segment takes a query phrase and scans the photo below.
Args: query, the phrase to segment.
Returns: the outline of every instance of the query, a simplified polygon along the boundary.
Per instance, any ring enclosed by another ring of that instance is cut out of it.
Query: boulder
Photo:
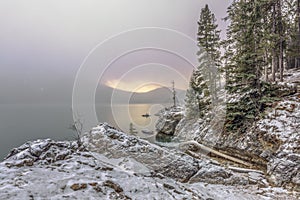
[[[69,142],[62,142],[56,141],[49,139],[41,139],[32,142],[28,142],[24,144],[17,148],[12,149],[5,159],[6,166],[11,167],[15,166],[18,167],[27,166],[31,166],[35,163],[42,164],[48,164],[56,162],[60,160],[64,160],[70,155],[78,151],[83,151],[85,148],[78,146],[77,142],[73,141]]]
[[[83,145],[90,151],[102,154],[109,158],[115,159],[122,158],[129,158],[134,160],[134,162],[139,163],[148,168],[150,171],[161,174],[182,182],[188,181],[190,177],[197,173],[199,166],[199,161],[179,151],[173,150],[173,151],[160,147],[145,140],[135,137],[137,136],[128,135],[105,123],[103,123],[92,129],[90,133],[85,133],[82,137]]]
[[[262,199],[267,198],[294,199],[286,190],[270,189],[265,190],[259,188],[265,180],[261,174],[249,173],[237,173],[207,158],[195,159],[175,148],[163,148],[133,136],[129,136],[105,123],[99,125],[82,136],[82,146],[78,146],[76,141],[65,141],[59,142],[48,139],[29,142],[13,150],[0,165],[0,199],[46,199],[50,198],[57,199],[83,199],[87,198],[96,199],[238,199]],[[297,157],[291,157],[291,160],[297,160]]]
[[[175,131],[177,125],[183,117],[183,109],[180,107],[173,107],[169,108],[166,108],[162,110],[158,113],[155,115],[159,116],[159,118],[156,124],[156,131],[161,134],[170,135],[170,136],[174,135]]]

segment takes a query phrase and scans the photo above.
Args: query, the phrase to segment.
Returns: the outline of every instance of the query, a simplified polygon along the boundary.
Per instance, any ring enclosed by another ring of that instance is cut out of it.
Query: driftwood
[[[192,151],[188,150],[187,149],[186,153],[191,156],[195,158],[200,159],[202,158],[202,156]],[[214,160],[210,160],[210,163],[215,165],[219,166],[222,165],[218,162]]]
[[[227,155],[223,153],[221,153],[211,148],[198,143],[199,142],[193,141],[186,141],[188,142],[184,142],[179,145],[179,148],[184,151],[188,150],[189,149],[185,149],[184,146],[189,145],[194,145],[197,149],[199,151],[203,151],[207,153],[211,153],[212,154],[223,158],[234,162],[237,163],[241,164],[248,167],[252,167],[254,166],[250,163],[244,161],[240,159]],[[189,153],[191,153],[190,150]]]
[[[242,173],[247,173],[251,172],[258,173],[264,175],[264,172],[263,171],[251,169],[245,168],[236,167],[228,166],[228,170],[229,168],[230,170]]]
[[[235,167],[231,166],[227,166],[227,168],[233,171],[241,173],[248,173],[252,172],[257,173],[264,175],[264,172],[259,170],[251,169],[247,168]],[[196,159],[201,159],[201,156],[198,154],[189,150],[187,150],[186,153],[193,157],[198,158]],[[218,162],[214,161],[212,161],[212,164],[220,166],[220,164]]]

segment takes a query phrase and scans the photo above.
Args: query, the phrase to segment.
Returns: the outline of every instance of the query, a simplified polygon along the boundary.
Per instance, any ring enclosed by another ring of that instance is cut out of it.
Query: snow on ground
[[[260,132],[264,134],[265,137],[272,138],[279,146],[274,156],[268,164],[268,173],[275,184],[289,186],[290,183],[294,185],[290,187],[300,188],[300,154],[299,150],[300,142],[300,101],[296,94],[294,97],[290,97],[282,101],[278,102],[276,106],[266,113],[268,114],[263,119],[258,122],[258,128]]]
[[[263,120],[259,121],[258,125],[260,130],[262,131],[269,132],[267,133],[275,136],[281,140],[282,142],[287,143],[288,141],[293,142],[295,142],[299,141],[300,137],[299,133],[300,127],[300,101],[295,99],[293,100],[287,100],[279,102],[271,112],[267,113],[267,115]]]
[[[102,124],[94,129],[89,140],[87,134],[84,139],[92,141],[95,148],[95,139],[98,137],[100,142],[104,138],[112,143],[112,146],[105,149],[109,152],[102,153],[89,151],[85,148],[81,148],[74,142],[57,142],[49,139],[45,140],[39,140],[27,143],[18,148],[13,149],[6,159],[0,163],[0,199],[119,199],[217,199],[273,199],[277,198],[282,199],[297,199],[289,195],[287,191],[279,188],[274,188],[264,185],[259,184],[231,185],[214,184],[205,183],[200,180],[196,181],[199,177],[211,178],[215,181],[219,180],[225,174],[230,175],[231,172],[219,166],[215,166],[207,159],[200,162],[202,167],[199,173],[194,176],[194,182],[182,183],[168,176],[173,173],[162,173],[156,172],[151,169],[151,162],[144,162],[136,156],[139,151],[149,149],[149,152],[169,151],[152,144],[121,132],[119,132],[106,124]],[[112,150],[118,151],[125,151],[123,155],[114,157],[111,155],[119,155],[108,153]],[[184,169],[185,163],[177,162],[177,167]],[[188,163],[192,162],[186,157],[181,158]],[[150,153],[149,159],[156,159],[150,155],[157,155]],[[137,146],[130,144],[134,139]],[[170,170],[176,170],[171,167]],[[239,177],[231,175],[231,177]]]
[[[149,172],[145,175],[133,171],[125,170],[121,166],[117,166],[107,158],[97,153],[92,153],[82,150],[76,151],[66,144],[63,148],[57,146],[56,142],[49,140],[44,141],[40,140],[26,145],[26,146],[39,147],[35,149],[40,149],[41,145],[47,147],[40,151],[36,151],[39,155],[42,151],[46,155],[45,159],[50,161],[45,162],[39,156],[35,157],[32,153],[28,153],[30,148],[24,149],[22,146],[23,151],[17,152],[21,149],[16,149],[16,154],[10,157],[0,164],[0,199],[96,199],[170,199],[181,199],[185,198],[190,199],[194,198],[201,199],[199,195],[194,192],[189,190],[185,185],[178,183],[170,179],[158,177],[150,177]],[[60,151],[65,152],[73,152],[62,159],[54,160]],[[19,159],[21,154],[26,156]],[[35,161],[29,163],[28,160]]]
[[[262,133],[265,138],[268,138],[276,144],[273,145],[278,145],[278,150],[277,148],[275,154],[270,160],[267,167],[267,171],[270,176],[270,181],[276,184],[290,187],[299,190],[300,188],[300,153],[299,149],[300,145],[300,76],[300,70],[290,70],[284,74],[285,81],[279,84],[296,88],[298,87],[298,91],[293,95],[286,96],[280,102],[274,102],[273,107],[266,111],[264,118],[257,123],[258,132]]]
[[[221,200],[225,199],[240,200],[247,200],[299,199],[300,194],[296,192],[290,192],[280,187],[274,187],[270,186],[264,174],[252,172],[237,172],[207,158],[196,159],[173,148],[164,148],[133,136],[129,136],[106,124],[100,124],[90,132],[83,135],[82,140],[84,147],[80,146],[74,141],[66,141],[58,142],[50,139],[28,142],[12,150],[5,160],[0,163],[0,199],[119,199],[208,199]],[[273,108],[266,112],[266,117],[256,124],[263,137],[279,143],[275,155],[271,154],[267,171],[270,181],[278,185],[290,184],[294,187],[300,184],[300,177],[299,132],[300,106],[299,93],[280,101]],[[286,73],[285,77],[287,83],[298,84],[300,79],[300,70]],[[194,129],[199,128],[199,124],[190,124],[190,128]],[[245,136],[245,141],[251,141],[251,133]]]

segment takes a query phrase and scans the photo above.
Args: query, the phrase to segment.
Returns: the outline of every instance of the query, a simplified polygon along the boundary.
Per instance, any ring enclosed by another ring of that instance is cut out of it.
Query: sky
[[[220,19],[226,17],[226,10],[231,0],[91,0],[0,0],[0,70],[0,103],[72,103],[72,90],[77,72],[89,53],[102,42],[113,36],[129,30],[145,27],[156,27],[175,30],[196,40],[197,24],[201,8],[207,3],[216,16],[220,29],[225,30],[227,24]],[[156,50],[147,49],[129,54],[121,58],[111,65],[100,78],[99,83],[124,90],[146,92],[161,86],[168,86],[175,76],[177,81],[176,88],[185,89],[188,84],[188,77],[192,69],[188,63],[165,52],[160,52]],[[111,43],[108,51],[113,51],[119,45],[130,45],[130,41],[124,41],[124,44]],[[151,40],[158,40],[163,38],[151,38]],[[223,30],[222,37],[226,34]]]

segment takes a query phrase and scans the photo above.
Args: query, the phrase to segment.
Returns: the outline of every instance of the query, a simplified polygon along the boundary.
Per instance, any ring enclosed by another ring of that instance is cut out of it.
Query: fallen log
[[[198,154],[189,150],[187,150],[186,153],[191,156],[198,159],[199,159],[203,158]],[[211,159],[211,161],[210,162],[215,165],[220,166],[221,164],[220,163],[216,161]]]
[[[193,141],[186,141],[188,142],[184,142],[179,145],[179,149],[185,151],[189,149],[184,148],[184,146],[189,145],[194,145],[197,149],[199,151],[203,151],[223,158],[234,162],[237,163],[241,164],[248,167],[253,167],[253,165],[252,164],[237,158],[227,155],[223,153],[221,153],[211,148],[204,145],[197,143],[199,142]]]
[[[236,167],[228,166],[228,170],[229,169],[233,171],[243,173],[247,173],[251,172],[258,173],[264,175],[264,172],[263,171],[251,169],[245,168]]]

